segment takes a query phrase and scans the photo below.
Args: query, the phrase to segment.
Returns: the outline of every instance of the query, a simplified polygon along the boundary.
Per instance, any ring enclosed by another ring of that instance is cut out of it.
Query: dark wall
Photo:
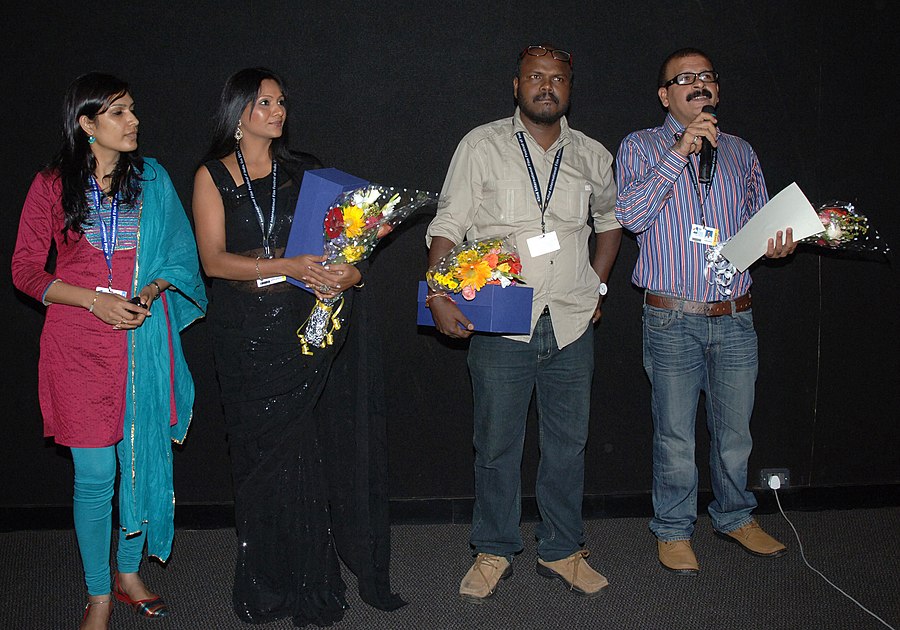
[[[5,93],[0,220],[0,310],[6,319],[2,341],[5,433],[0,450],[0,506],[69,504],[72,470],[65,451],[44,442],[36,393],[38,342],[43,310],[11,287],[9,266],[20,210],[31,178],[57,147],[58,111],[66,84],[83,72],[102,69],[130,80],[141,120],[141,152],[158,158],[169,170],[188,210],[193,172],[209,135],[209,120],[226,76],[249,65],[270,65],[288,78],[294,145],[339,168],[379,183],[438,190],[456,143],[473,126],[512,114],[511,82],[516,53],[526,44],[550,40],[573,52],[577,77],[570,123],[615,150],[627,132],[662,121],[654,86],[658,65],[669,51],[689,44],[709,51],[722,77],[721,127],[750,140],[761,158],[771,195],[796,180],[814,203],[836,198],[855,202],[889,242],[900,246],[896,193],[898,126],[893,97],[898,45],[891,34],[888,2],[753,3],[699,2],[436,2],[428,0],[396,8],[392,2],[143,2],[91,4],[22,3],[0,38]],[[754,270],[754,305],[761,355],[751,468],[790,467],[795,486],[898,484],[898,275],[891,265],[804,252],[785,262],[759,264]],[[415,326],[415,288],[426,267],[424,236],[428,215],[406,223],[378,254],[364,290],[378,293],[388,392],[392,497],[454,497],[472,494],[471,399],[463,347]],[[640,363],[640,296],[629,280],[638,249],[632,237],[624,239],[598,336],[586,492],[595,494],[640,493],[650,489],[649,387]],[[183,335],[198,394],[189,440],[176,454],[176,490],[180,503],[228,502],[231,498],[226,446],[206,325],[200,322]],[[532,435],[527,443],[525,493],[532,490],[537,447]]]

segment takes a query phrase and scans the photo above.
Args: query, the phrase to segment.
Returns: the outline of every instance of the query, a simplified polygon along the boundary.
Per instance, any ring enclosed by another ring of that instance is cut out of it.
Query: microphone
[[[710,183],[712,177],[713,163],[713,157],[716,150],[707,139],[703,143],[699,155],[699,166],[698,179],[700,183],[705,184]],[[716,107],[708,105],[702,108],[703,113],[709,113],[716,117]]]

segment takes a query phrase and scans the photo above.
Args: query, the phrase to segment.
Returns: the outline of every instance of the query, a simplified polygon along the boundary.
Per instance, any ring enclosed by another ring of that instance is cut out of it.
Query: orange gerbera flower
[[[460,263],[459,267],[455,274],[456,278],[460,281],[460,287],[464,288],[471,285],[476,291],[479,290],[484,286],[491,275],[491,267],[484,261],[480,259],[470,262],[466,262]]]

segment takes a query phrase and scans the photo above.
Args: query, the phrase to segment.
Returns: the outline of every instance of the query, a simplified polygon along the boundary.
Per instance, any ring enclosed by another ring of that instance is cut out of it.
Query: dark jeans
[[[579,339],[562,349],[557,347],[549,314],[539,317],[531,342],[525,343],[487,335],[472,336],[468,359],[474,394],[475,499],[470,543],[476,551],[509,557],[523,549],[519,527],[521,508],[521,465],[527,414],[532,392],[536,391],[541,456],[537,474],[536,495],[542,521],[536,529],[538,555],[545,561],[559,560],[577,551],[584,542],[582,515],[584,472],[584,451],[588,433],[591,382],[593,370],[593,330],[590,325]]]

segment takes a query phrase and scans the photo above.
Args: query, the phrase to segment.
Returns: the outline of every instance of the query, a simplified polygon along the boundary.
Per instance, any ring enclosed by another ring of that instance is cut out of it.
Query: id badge
[[[286,276],[282,275],[280,276],[274,276],[265,278],[261,278],[256,281],[258,287],[262,288],[267,286],[277,284],[286,281]]]
[[[555,230],[547,233],[532,237],[526,240],[532,259],[543,255],[557,251],[561,248]]]
[[[127,298],[127,292],[123,290],[117,290],[110,288],[112,287],[107,287],[97,286],[96,289],[97,292],[113,294],[117,295],[123,298]]]
[[[708,227],[700,224],[692,224],[690,236],[690,241],[712,247],[718,243],[719,236],[719,232],[717,228]]]

